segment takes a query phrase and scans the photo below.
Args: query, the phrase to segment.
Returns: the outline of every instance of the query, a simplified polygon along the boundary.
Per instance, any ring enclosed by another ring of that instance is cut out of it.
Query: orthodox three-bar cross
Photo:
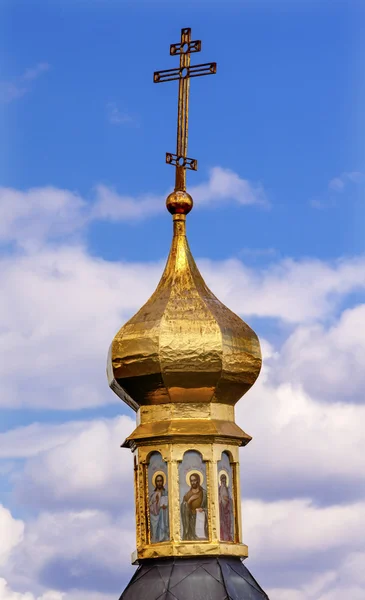
[[[166,162],[176,167],[175,190],[186,190],[186,169],[197,170],[197,159],[187,158],[188,130],[189,102],[189,96],[190,78],[216,73],[217,63],[208,63],[190,66],[190,53],[201,51],[201,40],[191,41],[191,28],[186,28],[181,30],[181,39],[180,43],[170,45],[170,55],[180,55],[180,66],[173,69],[158,71],[154,73],[154,82],[157,83],[168,81],[179,80],[178,101],[177,138],[176,154],[166,153]]]

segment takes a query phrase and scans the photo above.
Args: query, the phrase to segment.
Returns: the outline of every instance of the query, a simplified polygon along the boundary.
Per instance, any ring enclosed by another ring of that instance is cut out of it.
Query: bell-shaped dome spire
[[[254,331],[240,318],[219,301],[206,285],[191,254],[187,240],[185,228],[186,215],[192,208],[192,197],[185,191],[175,191],[167,198],[167,208],[173,215],[173,237],[171,249],[164,272],[155,292],[142,308],[117,333],[111,345],[108,358],[108,377],[111,388],[128,404],[136,410],[143,405],[175,403],[220,403],[233,405],[253,385],[259,374],[261,366],[261,355],[259,341]]]
[[[112,342],[108,357],[108,380],[113,390],[137,412],[137,427],[121,445],[133,451],[137,546],[132,558],[133,564],[139,563],[139,568],[122,597],[128,599],[175,597],[182,600],[207,597],[268,598],[242,564],[241,559],[248,557],[248,549],[242,538],[239,461],[239,448],[252,440],[234,421],[234,405],[257,379],[262,364],[258,338],[251,328],[219,301],[206,285],[192,257],[186,237],[186,218],[193,206],[193,200],[186,190],[186,169],[197,170],[197,161],[187,155],[189,88],[190,78],[216,73],[216,63],[190,64],[190,53],[201,51],[201,41],[191,39],[190,27],[181,30],[181,42],[170,45],[170,55],[180,55],[179,68],[155,72],[154,82],[179,80],[176,154],[167,153],[166,162],[175,167],[175,190],[167,198],[166,205],[173,218],[173,238],[170,253],[161,279],[151,298],[119,331]]]

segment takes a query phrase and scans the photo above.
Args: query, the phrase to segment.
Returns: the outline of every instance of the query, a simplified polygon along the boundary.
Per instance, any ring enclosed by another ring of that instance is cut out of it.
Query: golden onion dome
[[[191,196],[184,191],[176,191],[168,196],[166,203],[168,209],[173,215],[173,237],[171,249],[164,272],[155,292],[142,308],[121,328],[114,338],[109,351],[107,368],[109,385],[123,400],[135,410],[143,405],[177,403],[220,403],[234,405],[248,390],[258,377],[261,366],[261,356],[259,340],[254,331],[240,318],[219,301],[206,285],[191,254],[187,240],[185,226],[186,214],[191,210],[193,203]]]

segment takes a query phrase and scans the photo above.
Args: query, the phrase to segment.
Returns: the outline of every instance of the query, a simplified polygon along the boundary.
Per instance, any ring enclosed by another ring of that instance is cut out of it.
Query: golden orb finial
[[[185,191],[181,190],[175,190],[171,193],[170,193],[166,200],[166,205],[167,209],[172,215],[179,214],[187,215],[191,211],[193,207],[193,200],[190,194]]]

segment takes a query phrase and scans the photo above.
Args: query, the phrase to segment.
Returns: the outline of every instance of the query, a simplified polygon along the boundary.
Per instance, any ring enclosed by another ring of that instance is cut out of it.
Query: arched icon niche
[[[185,541],[207,540],[209,535],[208,532],[208,504],[206,474],[206,466],[200,453],[194,450],[190,450],[184,453],[183,459],[179,466],[179,482],[180,504],[181,532],[181,539]]]
[[[222,452],[221,459],[217,464],[218,474],[218,489],[219,509],[220,531],[220,541],[233,542],[234,540],[234,512],[232,466],[230,462],[230,458],[228,452]]]
[[[167,467],[166,463],[159,452],[152,452],[149,458],[148,469],[148,501],[149,513],[150,535],[150,543],[158,543],[170,540],[168,500],[168,484]]]

